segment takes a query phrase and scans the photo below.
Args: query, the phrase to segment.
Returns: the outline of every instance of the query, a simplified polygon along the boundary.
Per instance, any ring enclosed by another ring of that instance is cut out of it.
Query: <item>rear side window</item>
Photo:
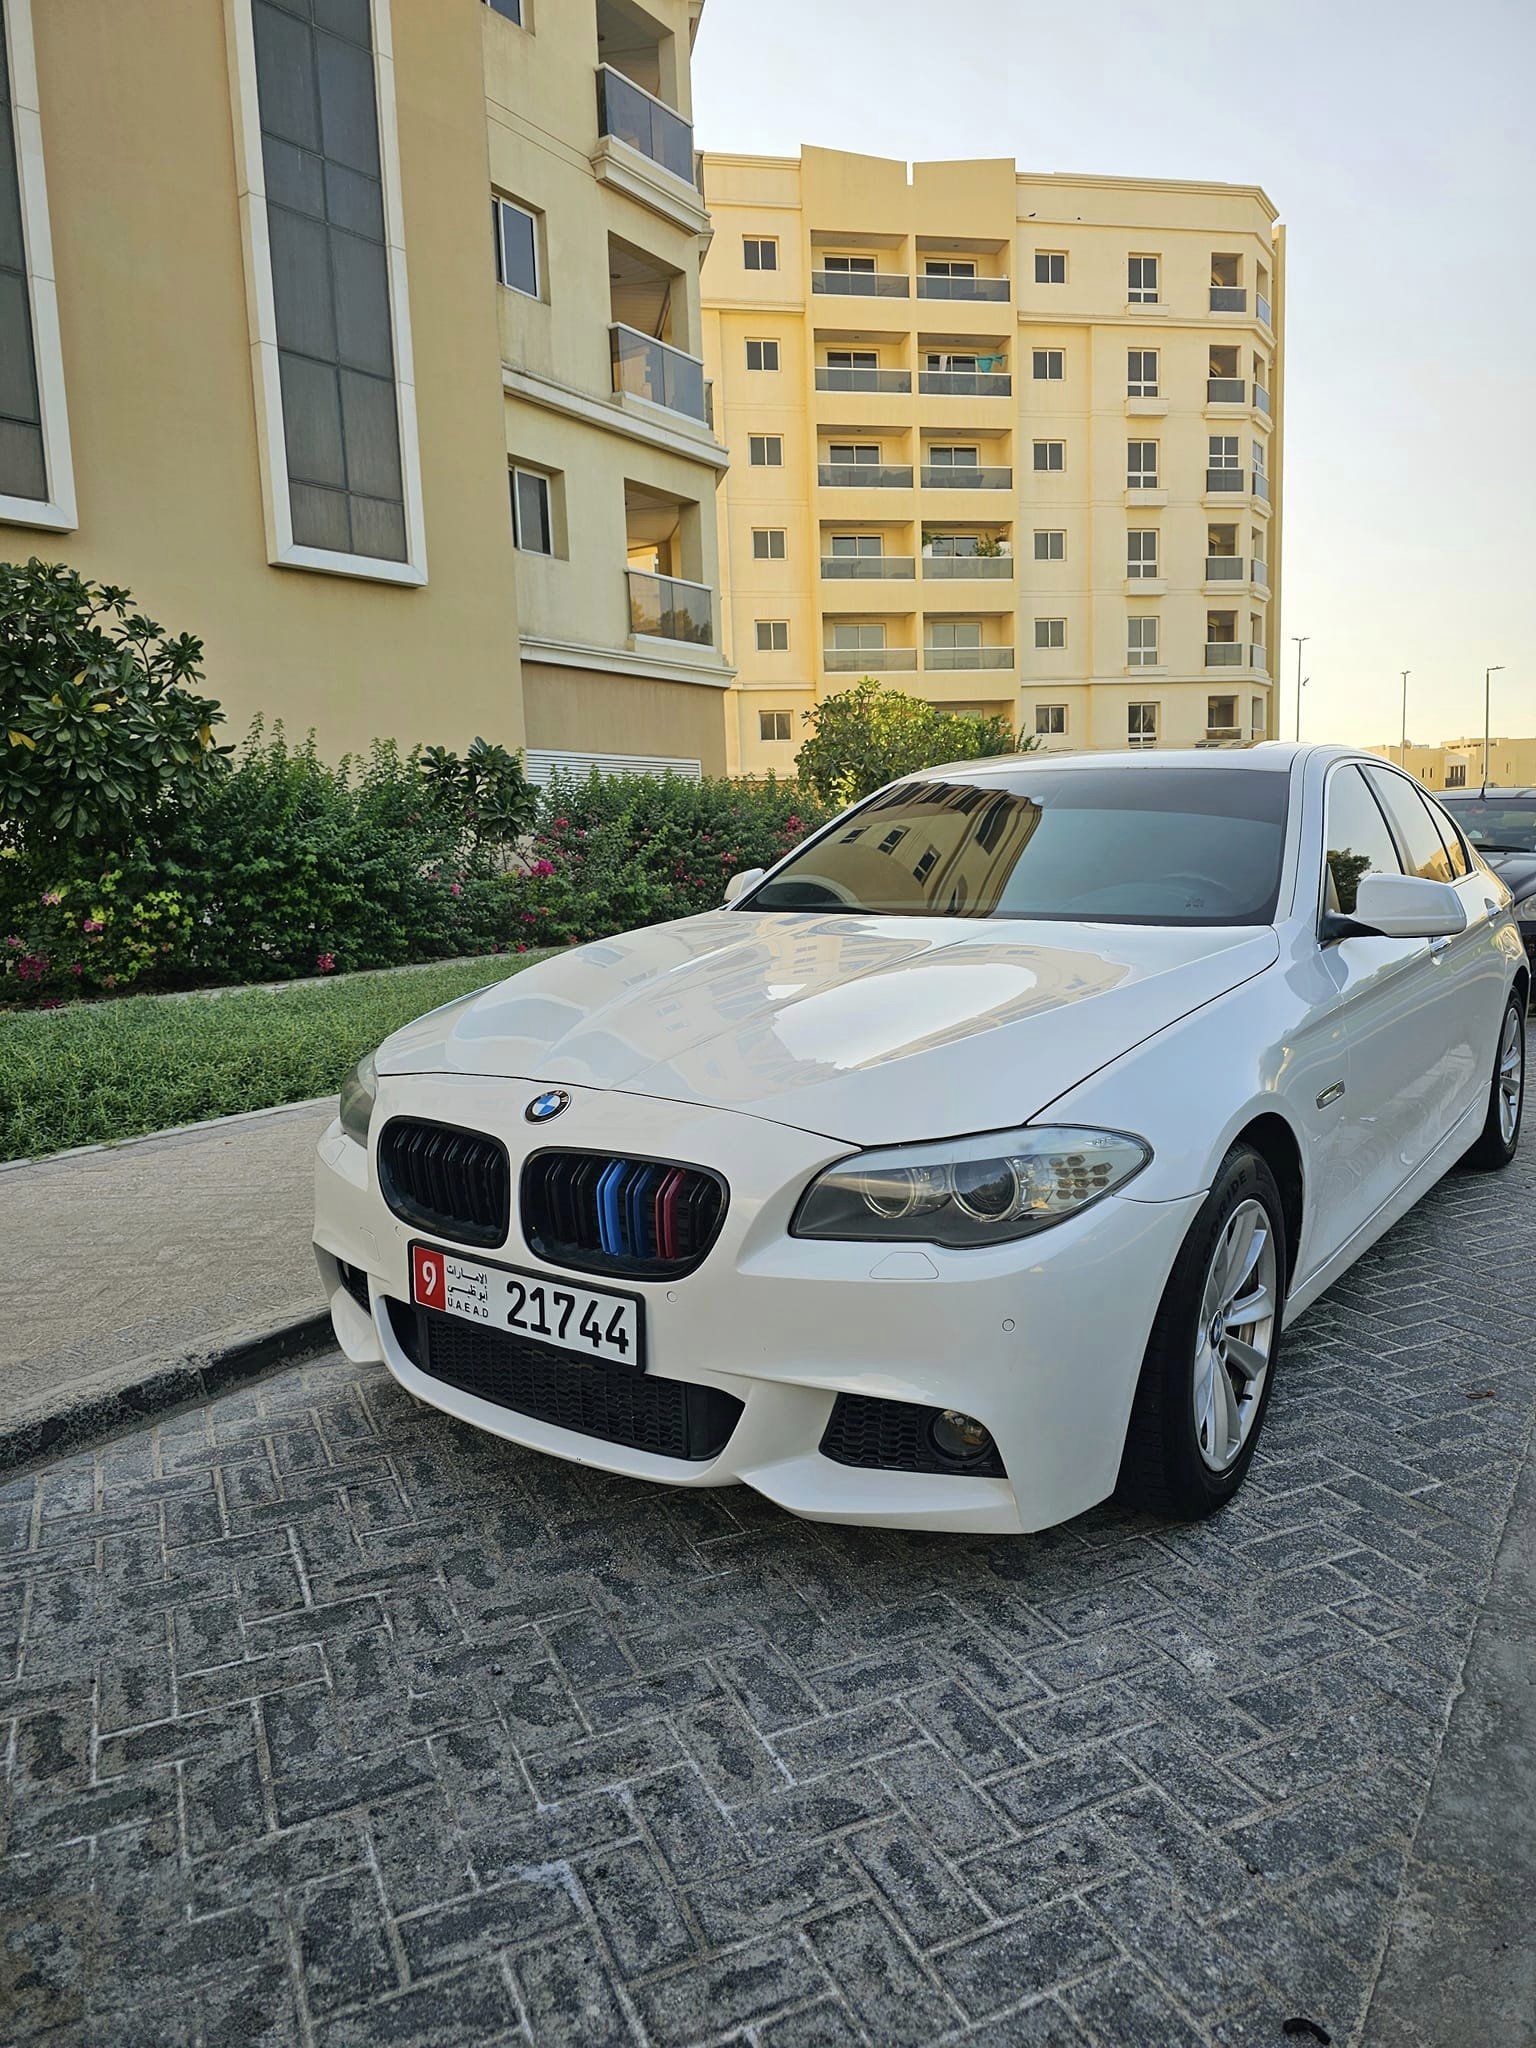
[[[1350,765],[1337,769],[1329,779],[1326,817],[1327,907],[1348,916],[1354,913],[1360,879],[1369,874],[1401,874],[1401,863],[1381,809],[1357,766]]]
[[[1444,841],[1427,804],[1405,777],[1370,767],[1364,771],[1378,793],[1404,851],[1407,872],[1421,878],[1448,883],[1452,878],[1451,861]]]
[[[1443,808],[1426,797],[1425,802],[1445,844],[1450,861],[1453,877],[1458,879],[1470,873],[1470,860],[1458,830]]]

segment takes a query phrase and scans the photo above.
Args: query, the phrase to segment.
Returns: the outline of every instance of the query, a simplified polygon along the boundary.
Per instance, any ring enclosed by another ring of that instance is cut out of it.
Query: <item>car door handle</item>
[[[1449,936],[1440,936],[1430,939],[1429,944],[1429,952],[1432,958],[1437,960],[1443,956],[1448,949],[1451,942]]]

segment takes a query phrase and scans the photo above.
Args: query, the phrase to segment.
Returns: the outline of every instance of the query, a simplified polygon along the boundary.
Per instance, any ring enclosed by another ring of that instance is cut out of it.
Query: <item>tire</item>
[[[1284,1213],[1278,1188],[1266,1161],[1248,1146],[1238,1145],[1229,1150],[1177,1256],[1154,1322],[1133,1403],[1117,1488],[1119,1499],[1172,1519],[1200,1518],[1218,1511],[1237,1493],[1252,1461],[1279,1363],[1287,1255]],[[1250,1226],[1254,1236],[1267,1227],[1268,1244],[1259,1248],[1257,1273],[1270,1281],[1255,1295],[1254,1282],[1239,1286],[1234,1304],[1240,1310],[1267,1298],[1268,1324],[1232,1321],[1229,1327],[1219,1315],[1220,1288],[1210,1291],[1217,1274],[1245,1255],[1236,1242]],[[1258,1392],[1243,1409],[1254,1354],[1266,1361]],[[1221,1376],[1233,1391],[1236,1405],[1220,1403]],[[1234,1418],[1240,1422],[1235,1453],[1228,1455]],[[1199,1413],[1204,1389],[1210,1389],[1203,1421]],[[1232,1361],[1224,1368],[1212,1358],[1213,1350]]]
[[[1493,1171],[1505,1169],[1513,1160],[1518,1149],[1523,1115],[1525,1071],[1525,999],[1518,989],[1508,999],[1498,1032],[1486,1114],[1482,1131],[1464,1157],[1463,1164],[1472,1170]],[[1513,1084],[1512,1115],[1509,1091]]]

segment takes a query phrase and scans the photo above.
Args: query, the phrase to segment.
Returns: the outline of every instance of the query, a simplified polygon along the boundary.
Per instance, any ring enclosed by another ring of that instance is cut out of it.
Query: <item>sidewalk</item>
[[[336,1108],[331,1097],[0,1170],[0,1241],[6,1248],[8,1313],[0,1327],[0,1469],[173,1400],[206,1394],[232,1374],[306,1349],[328,1334],[311,1247],[311,1177],[314,1142]]]

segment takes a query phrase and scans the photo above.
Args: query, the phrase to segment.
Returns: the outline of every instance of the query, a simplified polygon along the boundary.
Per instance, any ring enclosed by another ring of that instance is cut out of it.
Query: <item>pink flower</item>
[[[82,966],[78,963],[71,963],[68,971],[77,977],[81,975],[83,971]]]
[[[18,935],[12,934],[7,936],[5,943],[8,948],[19,950],[23,948],[25,941]]]
[[[559,817],[554,822],[554,829],[559,830],[563,830],[567,828],[569,823],[568,819],[564,817]]]
[[[62,1006],[61,999],[56,997],[52,997],[41,1001],[38,1006],[40,1009],[49,1010]]]
[[[96,918],[86,918],[82,924],[82,929],[86,934],[99,935],[104,929],[104,920]]]
[[[48,963],[45,957],[28,955],[19,962],[17,970],[19,978],[24,981],[39,981],[47,971]]]
[[[462,896],[462,885],[456,881],[450,885],[450,894],[455,897]]]
[[[317,955],[315,964],[317,972],[321,974],[327,974],[335,970],[335,959],[333,954],[329,952],[323,952]]]
[[[535,877],[542,878],[552,875],[555,871],[553,863],[546,859],[542,859],[535,862],[532,867],[531,872]]]
[[[58,906],[62,901],[62,891],[48,891],[43,894],[41,901],[46,906]]]
[[[514,949],[517,953],[525,953],[528,949],[527,945],[519,942]]]

